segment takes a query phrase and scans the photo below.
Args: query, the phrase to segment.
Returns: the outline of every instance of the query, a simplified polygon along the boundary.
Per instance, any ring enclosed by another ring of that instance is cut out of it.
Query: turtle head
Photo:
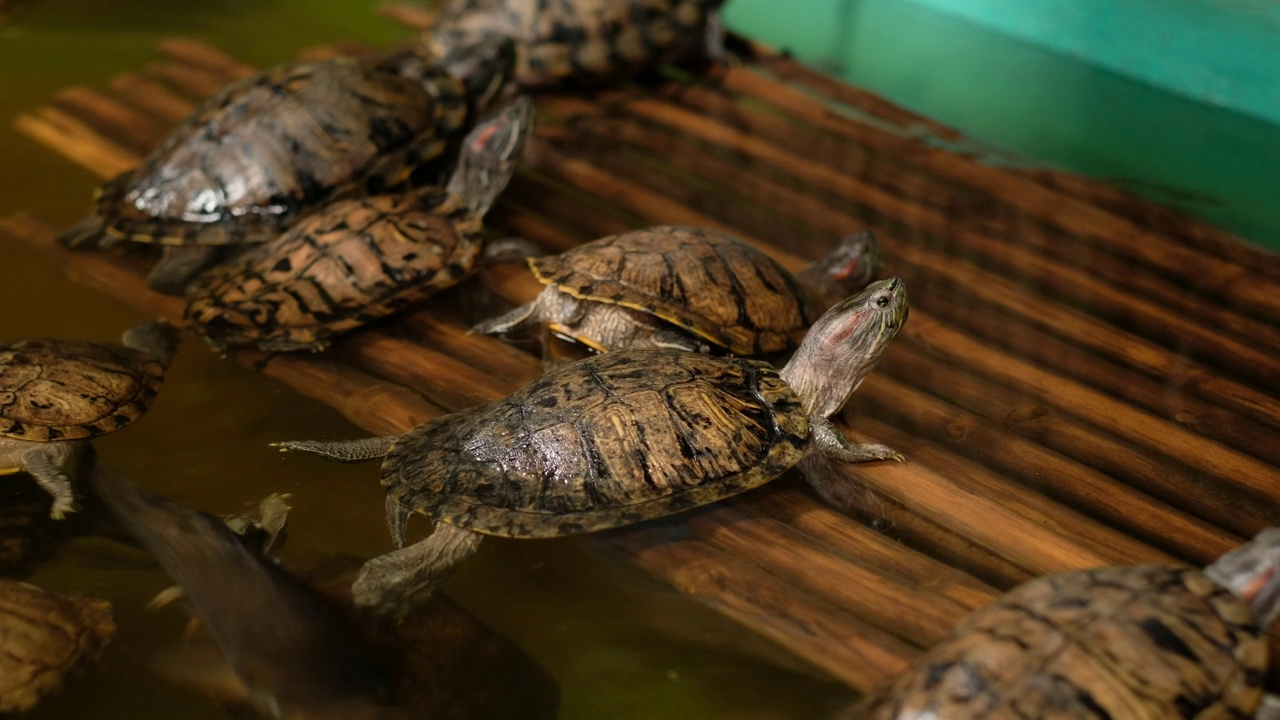
[[[532,100],[526,96],[520,96],[476,125],[464,140],[456,166],[446,188],[449,194],[457,198],[479,218],[485,214],[508,183],[522,154],[524,144],[533,127],[535,114]]]
[[[897,277],[871,283],[861,292],[838,303],[825,312],[812,326],[791,359],[779,373],[797,394],[810,416],[830,417],[839,410],[875,366],[891,340],[905,323],[909,311],[904,281]]]
[[[164,320],[158,320],[128,329],[122,335],[122,343],[126,346],[146,353],[154,357],[167,368],[175,355],[179,340],[179,331],[177,327]]]
[[[1206,568],[1205,574],[1250,605],[1259,624],[1264,628],[1269,627],[1280,613],[1280,528],[1269,528],[1263,530],[1248,542],[1228,552]]]
[[[812,262],[796,275],[803,287],[820,309],[829,308],[842,298],[859,291],[869,283],[880,265],[878,239],[869,229],[845,236],[836,248],[823,257]]]
[[[514,41],[507,36],[491,35],[439,54],[438,66],[465,84],[470,105],[478,112],[487,108],[508,84],[515,72],[516,50]]]

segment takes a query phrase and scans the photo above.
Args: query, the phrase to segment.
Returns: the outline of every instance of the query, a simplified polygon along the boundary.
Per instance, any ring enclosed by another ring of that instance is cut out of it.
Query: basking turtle
[[[66,678],[81,670],[97,658],[115,631],[110,604],[103,600],[49,591],[16,580],[0,579],[0,673],[0,713],[21,712],[32,708],[42,697],[59,689]]]
[[[44,338],[0,345],[0,473],[28,472],[54,499],[50,514],[57,520],[77,507],[67,474],[88,439],[121,429],[142,415],[154,400],[176,348],[177,330],[164,322],[155,322],[130,329],[123,334],[123,346],[74,340]]]
[[[180,295],[187,281],[216,254],[216,247],[268,241],[306,212],[334,196],[357,189],[362,183],[376,189],[403,181],[419,166],[443,167],[450,152],[470,126],[476,108],[485,104],[507,82],[514,54],[510,42],[496,39],[467,48],[436,63],[421,49],[396,52],[371,62],[345,58],[291,63],[266,70],[236,82],[202,104],[141,166],[106,183],[97,193],[95,213],[60,235],[60,242],[73,248],[103,237],[167,245],[166,254],[147,280],[154,289]]]
[[[400,614],[477,546],[483,534],[520,538],[551,537],[613,528],[704,505],[763,484],[811,455],[853,462],[902,458],[884,445],[851,443],[830,420],[871,370],[908,315],[904,283],[896,278],[872,283],[863,293],[842,301],[818,319],[789,363],[779,371],[764,361],[664,350],[627,350],[593,356],[541,376],[506,399],[432,420],[403,435],[342,442],[280,442],[281,449],[305,450],[348,462],[383,457],[382,482],[388,494],[388,521],[394,540],[402,546],[409,513],[419,511],[439,521],[432,536],[417,544],[374,559],[364,567],[354,589],[356,602]],[[803,464],[800,469],[824,498],[838,498],[838,481]]]
[[[322,349],[332,337],[386,315],[458,282],[471,272],[482,245],[482,218],[510,179],[533,120],[532,102],[523,97],[477,126],[465,139],[457,167],[446,186],[408,193],[378,195],[335,201],[300,221],[281,236],[201,275],[189,288],[186,317],[216,350],[235,345],[255,345],[264,350]]]
[[[762,355],[790,349],[800,342],[811,323],[833,303],[867,285],[875,268],[878,245],[870,231],[848,236],[827,256],[812,263],[795,278],[765,254],[724,232],[687,226],[659,226],[601,238],[557,255],[528,258],[529,267],[546,287],[535,300],[475,326],[477,332],[500,333],[544,323],[553,332],[603,352],[627,348],[673,348],[707,353],[713,346],[738,355]]]
[[[442,10],[430,33],[430,43],[437,53],[448,53],[494,36],[510,37],[516,44],[516,81],[524,85],[542,85],[565,81],[597,81],[638,72],[645,67],[676,59],[703,44],[705,53],[712,58],[722,56],[723,31],[716,12],[725,0],[452,0]]]
[[[1007,718],[1277,718],[1280,714],[1254,714],[1264,701],[1263,683],[1268,663],[1267,630],[1280,611],[1280,530],[1272,527],[1202,570],[1183,567],[1151,566],[1115,567],[1062,573],[1029,581],[963,620],[952,635],[920,658],[903,676],[850,709],[846,720],[967,720]]]

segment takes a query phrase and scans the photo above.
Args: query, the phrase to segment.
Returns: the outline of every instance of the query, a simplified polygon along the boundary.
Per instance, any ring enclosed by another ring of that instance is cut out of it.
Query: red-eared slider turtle
[[[896,278],[873,283],[862,293],[843,301],[819,318],[789,363],[779,371],[765,361],[664,350],[626,350],[593,356],[540,377],[506,399],[436,419],[400,436],[341,442],[286,441],[280,448],[314,452],[343,461],[383,457],[382,476],[392,537],[402,546],[409,513],[419,511],[438,521],[434,535],[412,546],[369,561],[353,589],[358,603],[402,614],[450,568],[475,550],[483,534],[520,538],[538,538],[596,531],[657,518],[734,495],[767,482],[810,455],[853,462],[902,458],[884,445],[852,443],[830,420],[871,370],[908,315],[904,283]],[[825,498],[838,498],[838,480],[828,473],[811,472],[807,462],[800,469]]]
[[[66,678],[80,671],[97,658],[115,631],[110,604],[105,601],[77,595],[47,591],[19,581],[0,578],[0,713],[21,712],[32,708],[42,697],[59,689]]]
[[[143,414],[155,398],[177,345],[177,330],[162,321],[130,329],[123,334],[124,346],[65,339],[36,339],[0,345],[0,473],[28,472],[54,499],[50,516],[61,518],[76,507],[67,472],[88,439],[123,428]]]
[[[170,248],[148,279],[153,289],[178,294],[220,246],[268,241],[303,214],[335,195],[358,189],[361,183],[376,188],[404,181],[417,166],[441,166],[471,124],[475,108],[486,103],[508,79],[513,58],[511,43],[495,39],[442,59],[438,65],[421,50],[400,51],[370,62],[347,58],[289,63],[251,76],[231,85],[201,105],[140,167],[104,184],[96,198],[96,213],[64,232],[59,241],[74,248],[101,238],[163,244]]]
[[[553,332],[603,352],[627,348],[670,348],[707,352],[714,347],[739,355],[762,355],[795,348],[813,321],[832,304],[867,285],[875,268],[878,245],[870,231],[848,236],[829,255],[812,263],[795,278],[765,254],[724,232],[687,226],[659,226],[601,238],[557,255],[529,258],[529,267],[546,288],[535,300],[475,326],[474,331],[486,333],[507,332],[543,323]]]
[[[632,73],[661,62],[678,59],[681,54],[702,46],[710,57],[722,55],[722,30],[716,12],[725,0],[452,0],[442,10],[430,33],[430,43],[437,53],[448,53],[497,35],[515,40],[517,57],[515,79],[523,85],[539,85],[566,81],[597,81]]]
[[[1007,718],[1115,719],[1128,718],[1276,718],[1280,715],[1255,713],[1263,701],[1263,684],[1268,662],[1267,631],[1280,609],[1280,529],[1272,528],[1225,555],[1203,570],[1169,566],[1134,566],[1075,571],[1039,578],[1023,584],[962,621],[953,634],[919,659],[905,674],[843,715],[848,720],[993,720]]]
[[[446,186],[416,192],[371,196],[335,201],[303,219],[276,240],[253,248],[231,262],[212,268],[193,282],[188,293],[187,320],[216,348],[253,344],[264,350],[322,349],[331,337],[386,315],[458,282],[471,272],[482,245],[482,218],[510,179],[533,120],[532,103],[524,97],[478,125],[465,139],[457,167]]]

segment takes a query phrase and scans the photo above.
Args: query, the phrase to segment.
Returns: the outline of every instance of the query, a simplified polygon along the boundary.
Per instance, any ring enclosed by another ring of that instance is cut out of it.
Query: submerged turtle
[[[467,48],[436,63],[422,50],[406,50],[369,62],[346,58],[290,63],[261,72],[232,84],[200,106],[141,166],[104,184],[96,196],[96,212],[62,234],[58,241],[74,248],[104,237],[167,245],[165,256],[147,279],[154,289],[179,295],[188,280],[213,258],[217,247],[269,240],[307,211],[334,196],[364,186],[390,186],[408,178],[415,168],[439,163],[440,167],[471,124],[475,109],[488,101],[508,79],[514,55],[510,42],[497,39]]]
[[[96,660],[116,629],[109,602],[80,595],[47,591],[19,581],[0,578],[0,673],[0,713],[21,712],[32,708],[42,697],[59,689],[67,678]]]
[[[471,272],[482,245],[482,218],[510,179],[533,120],[532,102],[523,97],[477,126],[465,139],[457,167],[446,186],[406,194],[380,195],[335,201],[300,221],[285,234],[201,275],[189,288],[186,317],[214,348],[253,344],[264,350],[322,349],[333,336],[379,318],[455,284]]]
[[[557,255],[529,258],[529,265],[538,280],[547,286],[535,300],[475,326],[477,332],[500,333],[544,323],[554,332],[602,352],[627,348],[674,348],[707,353],[713,346],[738,355],[760,355],[788,350],[798,344],[813,321],[833,303],[867,285],[875,268],[878,245],[870,231],[848,236],[827,256],[812,263],[795,277],[762,252],[723,232],[687,226],[659,226],[601,238]]]
[[[922,657],[903,676],[849,710],[846,720],[969,720],[1005,718],[1278,718],[1270,697],[1267,713],[1260,713],[1268,656],[1267,630],[1280,612],[1280,530],[1272,527],[1204,569],[1166,566],[1116,567],[1068,572],[1039,578],[1023,584],[962,621],[953,634]]]
[[[342,442],[280,442],[281,449],[305,450],[348,462],[383,457],[382,482],[388,494],[388,522],[395,542],[403,546],[408,515],[417,510],[439,521],[433,534],[417,544],[374,559],[364,567],[354,589],[357,602],[399,615],[478,545],[483,534],[522,538],[551,537],[613,528],[704,505],[763,484],[813,454],[849,462],[903,458],[884,445],[852,443],[830,420],[871,370],[908,315],[904,283],[896,278],[871,284],[864,292],[840,303],[819,318],[791,360],[780,372],[764,361],[664,350],[626,350],[594,356],[542,376],[506,399],[435,419],[403,435]],[[838,498],[838,481],[803,464],[802,472],[825,499]]]
[[[566,81],[597,81],[632,73],[661,62],[675,60],[701,43],[706,54],[714,58],[722,55],[723,31],[716,12],[725,0],[453,0],[443,7],[430,33],[430,43],[437,53],[445,54],[495,36],[508,37],[516,42],[516,81],[524,85],[540,85]]]
[[[121,429],[142,415],[154,400],[176,348],[178,331],[167,323],[155,322],[130,329],[123,334],[124,346],[65,339],[37,339],[0,345],[0,473],[28,472],[54,499],[50,514],[57,520],[77,507],[67,472],[90,438]]]
[[[102,502],[178,584],[202,627],[217,647],[195,640],[166,655],[156,669],[166,678],[217,695],[227,703],[250,706],[265,717],[322,719],[513,718],[532,720],[555,717],[559,694],[555,681],[534,660],[441,595],[415,611],[407,624],[396,626],[352,606],[351,588],[359,563],[345,558],[297,575],[265,557],[219,519],[160,497],[148,497],[101,469],[87,478]],[[279,538],[288,508],[275,496],[262,504],[261,528]]]

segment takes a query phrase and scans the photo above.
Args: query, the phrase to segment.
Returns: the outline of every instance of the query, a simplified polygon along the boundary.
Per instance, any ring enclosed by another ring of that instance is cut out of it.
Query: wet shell
[[[601,238],[558,255],[530,258],[529,265],[539,280],[577,298],[642,310],[742,356],[780,352],[798,344],[815,317],[794,277],[766,255],[725,233],[693,227],[662,226]]]
[[[950,637],[925,655],[907,674],[845,715],[848,720],[916,720],[927,717],[967,720],[1007,718],[1248,718],[1260,702],[1268,649],[1248,605],[1197,569],[1149,566],[1078,571],[1032,580],[967,618]]]
[[[666,351],[632,350],[599,355],[544,375],[506,399],[430,422],[401,437],[383,463],[382,481],[392,501],[463,528],[506,537],[549,537],[611,528],[666,515],[728,497],[765,483],[800,461],[806,444],[809,422],[796,395],[767,362]]]
[[[0,712],[20,712],[33,707],[41,697],[58,689],[65,678],[97,658],[115,630],[110,605],[105,601],[77,595],[51,592],[14,580],[0,580],[0,663]]]
[[[335,202],[302,220],[278,239],[254,248],[233,261],[205,272],[190,291],[186,317],[217,346],[255,344],[265,349],[282,350],[321,346],[331,337],[381,317],[452,285],[470,273],[481,245],[481,221],[454,199],[440,194],[429,203],[414,195],[383,195]]]
[[[461,135],[468,115],[463,83],[440,71],[421,82],[347,58],[286,64],[234,83],[199,107],[138,169],[106,184],[98,198],[98,211],[109,233],[144,242],[216,245],[263,241],[308,209],[362,178],[378,157],[405,150],[405,169],[443,155],[447,143],[414,143],[434,135],[445,141]]]
[[[155,399],[164,376],[165,366],[147,353],[123,346],[62,339],[37,339],[0,345],[0,434],[28,441],[52,441],[88,438],[118,430],[141,416]]]
[[[532,85],[550,83],[565,79],[597,80],[638,71],[646,65],[664,60],[701,41],[708,15],[722,5],[724,0],[454,0],[443,9],[432,35],[439,48],[462,47],[494,33],[517,40],[517,82]]]

